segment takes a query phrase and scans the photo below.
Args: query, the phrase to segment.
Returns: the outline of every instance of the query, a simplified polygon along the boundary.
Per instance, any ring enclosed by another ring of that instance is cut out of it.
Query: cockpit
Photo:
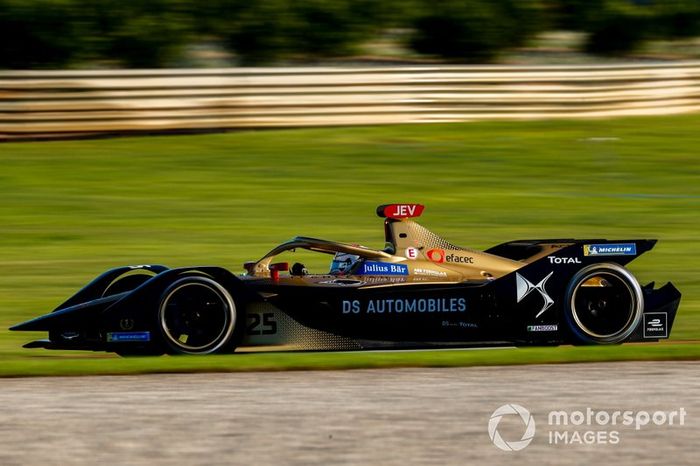
[[[391,255],[386,252],[367,248],[362,246],[335,242],[305,237],[297,237],[280,245],[268,253],[259,261],[246,263],[245,267],[249,275],[260,276],[274,276],[276,271],[289,271],[290,276],[323,275],[341,276],[346,275],[357,269],[364,260],[377,261],[391,259]],[[332,259],[328,262],[327,255],[332,255]],[[320,254],[307,254],[309,253],[322,253]],[[293,264],[290,268],[288,264]]]
[[[329,273],[332,275],[344,275],[350,272],[353,268],[360,260],[360,256],[343,252],[337,252],[334,256],[331,265]]]

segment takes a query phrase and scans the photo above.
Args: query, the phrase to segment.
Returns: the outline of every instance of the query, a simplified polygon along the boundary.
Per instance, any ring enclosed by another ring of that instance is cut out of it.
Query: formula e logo
[[[644,330],[643,334],[644,338],[668,338],[667,324],[668,316],[666,312],[653,312],[644,314]]]
[[[517,300],[518,304],[520,302],[534,290],[537,290],[543,298],[544,303],[541,309],[535,317],[537,318],[554,304],[554,302],[548,294],[546,290],[546,283],[553,273],[552,271],[538,283],[534,285],[528,280],[516,272]]]

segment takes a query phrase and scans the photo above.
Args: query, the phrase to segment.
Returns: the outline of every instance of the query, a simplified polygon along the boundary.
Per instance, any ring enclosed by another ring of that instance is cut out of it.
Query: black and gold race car
[[[35,348],[110,351],[125,355],[156,354],[203,354],[257,350],[348,350],[372,348],[408,348],[487,345],[613,344],[634,341],[657,341],[668,337],[680,302],[680,293],[670,282],[657,290],[652,282],[642,287],[624,265],[653,248],[656,240],[526,240],[509,242],[481,251],[455,246],[412,220],[424,211],[420,204],[389,204],[376,209],[384,221],[386,247],[382,250],[300,236],[278,246],[256,262],[245,263],[245,274],[236,275],[221,267],[201,266],[170,269],[160,265],[139,265],[116,268],[103,273],[50,313],[14,326],[11,330],[48,332],[48,338],[28,343],[24,347]],[[330,270],[311,274],[303,263],[282,262],[278,259],[293,250],[329,255]]]

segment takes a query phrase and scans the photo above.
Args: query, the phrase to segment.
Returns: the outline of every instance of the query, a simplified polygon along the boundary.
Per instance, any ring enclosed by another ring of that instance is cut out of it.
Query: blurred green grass
[[[245,353],[230,355],[127,358],[84,358],[69,356],[59,359],[55,357],[13,358],[0,364],[0,377],[42,376],[110,375],[158,373],[267,371],[302,370],[370,369],[404,367],[459,367],[472,366],[573,363],[648,360],[700,360],[700,344],[688,344],[631,344],[623,346],[538,348],[431,351],[333,352],[301,353]]]
[[[58,369],[88,358],[104,368],[132,366],[101,354],[83,353],[59,362],[67,353],[21,349],[21,343],[41,335],[6,332],[7,326],[48,311],[107,267],[138,263],[163,263],[170,266],[201,264],[222,265],[240,273],[243,261],[259,258],[273,246],[297,234],[383,247],[382,225],[373,208],[384,202],[413,201],[427,204],[422,223],[457,244],[481,248],[512,239],[553,237],[660,238],[655,250],[630,264],[641,283],[673,281],[684,295],[672,335],[674,340],[697,340],[700,335],[700,276],[698,272],[700,216],[700,115],[582,121],[497,122],[241,132],[226,134],[0,144],[0,360],[4,366],[18,368],[51,361]],[[528,359],[525,352],[517,352],[513,357]]]

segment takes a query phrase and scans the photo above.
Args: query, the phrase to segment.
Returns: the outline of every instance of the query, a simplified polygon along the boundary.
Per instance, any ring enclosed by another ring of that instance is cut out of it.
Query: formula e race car
[[[246,272],[238,276],[221,267],[201,266],[170,269],[160,265],[139,265],[116,268],[103,273],[50,313],[14,326],[11,330],[48,332],[48,338],[28,343],[24,347],[35,348],[110,351],[125,355],[160,354],[204,354],[252,350],[348,350],[372,348],[417,348],[492,345],[614,344],[626,342],[657,341],[668,337],[680,302],[680,293],[670,282],[657,290],[652,282],[642,287],[624,265],[654,247],[656,240],[617,240],[589,239],[523,240],[504,243],[482,251],[455,246],[411,220],[424,212],[420,204],[391,204],[378,207],[377,212],[384,220],[386,246],[383,250],[299,236],[276,247],[257,261],[244,264]],[[289,251],[332,255],[330,270],[310,274],[305,264],[275,261]]]

